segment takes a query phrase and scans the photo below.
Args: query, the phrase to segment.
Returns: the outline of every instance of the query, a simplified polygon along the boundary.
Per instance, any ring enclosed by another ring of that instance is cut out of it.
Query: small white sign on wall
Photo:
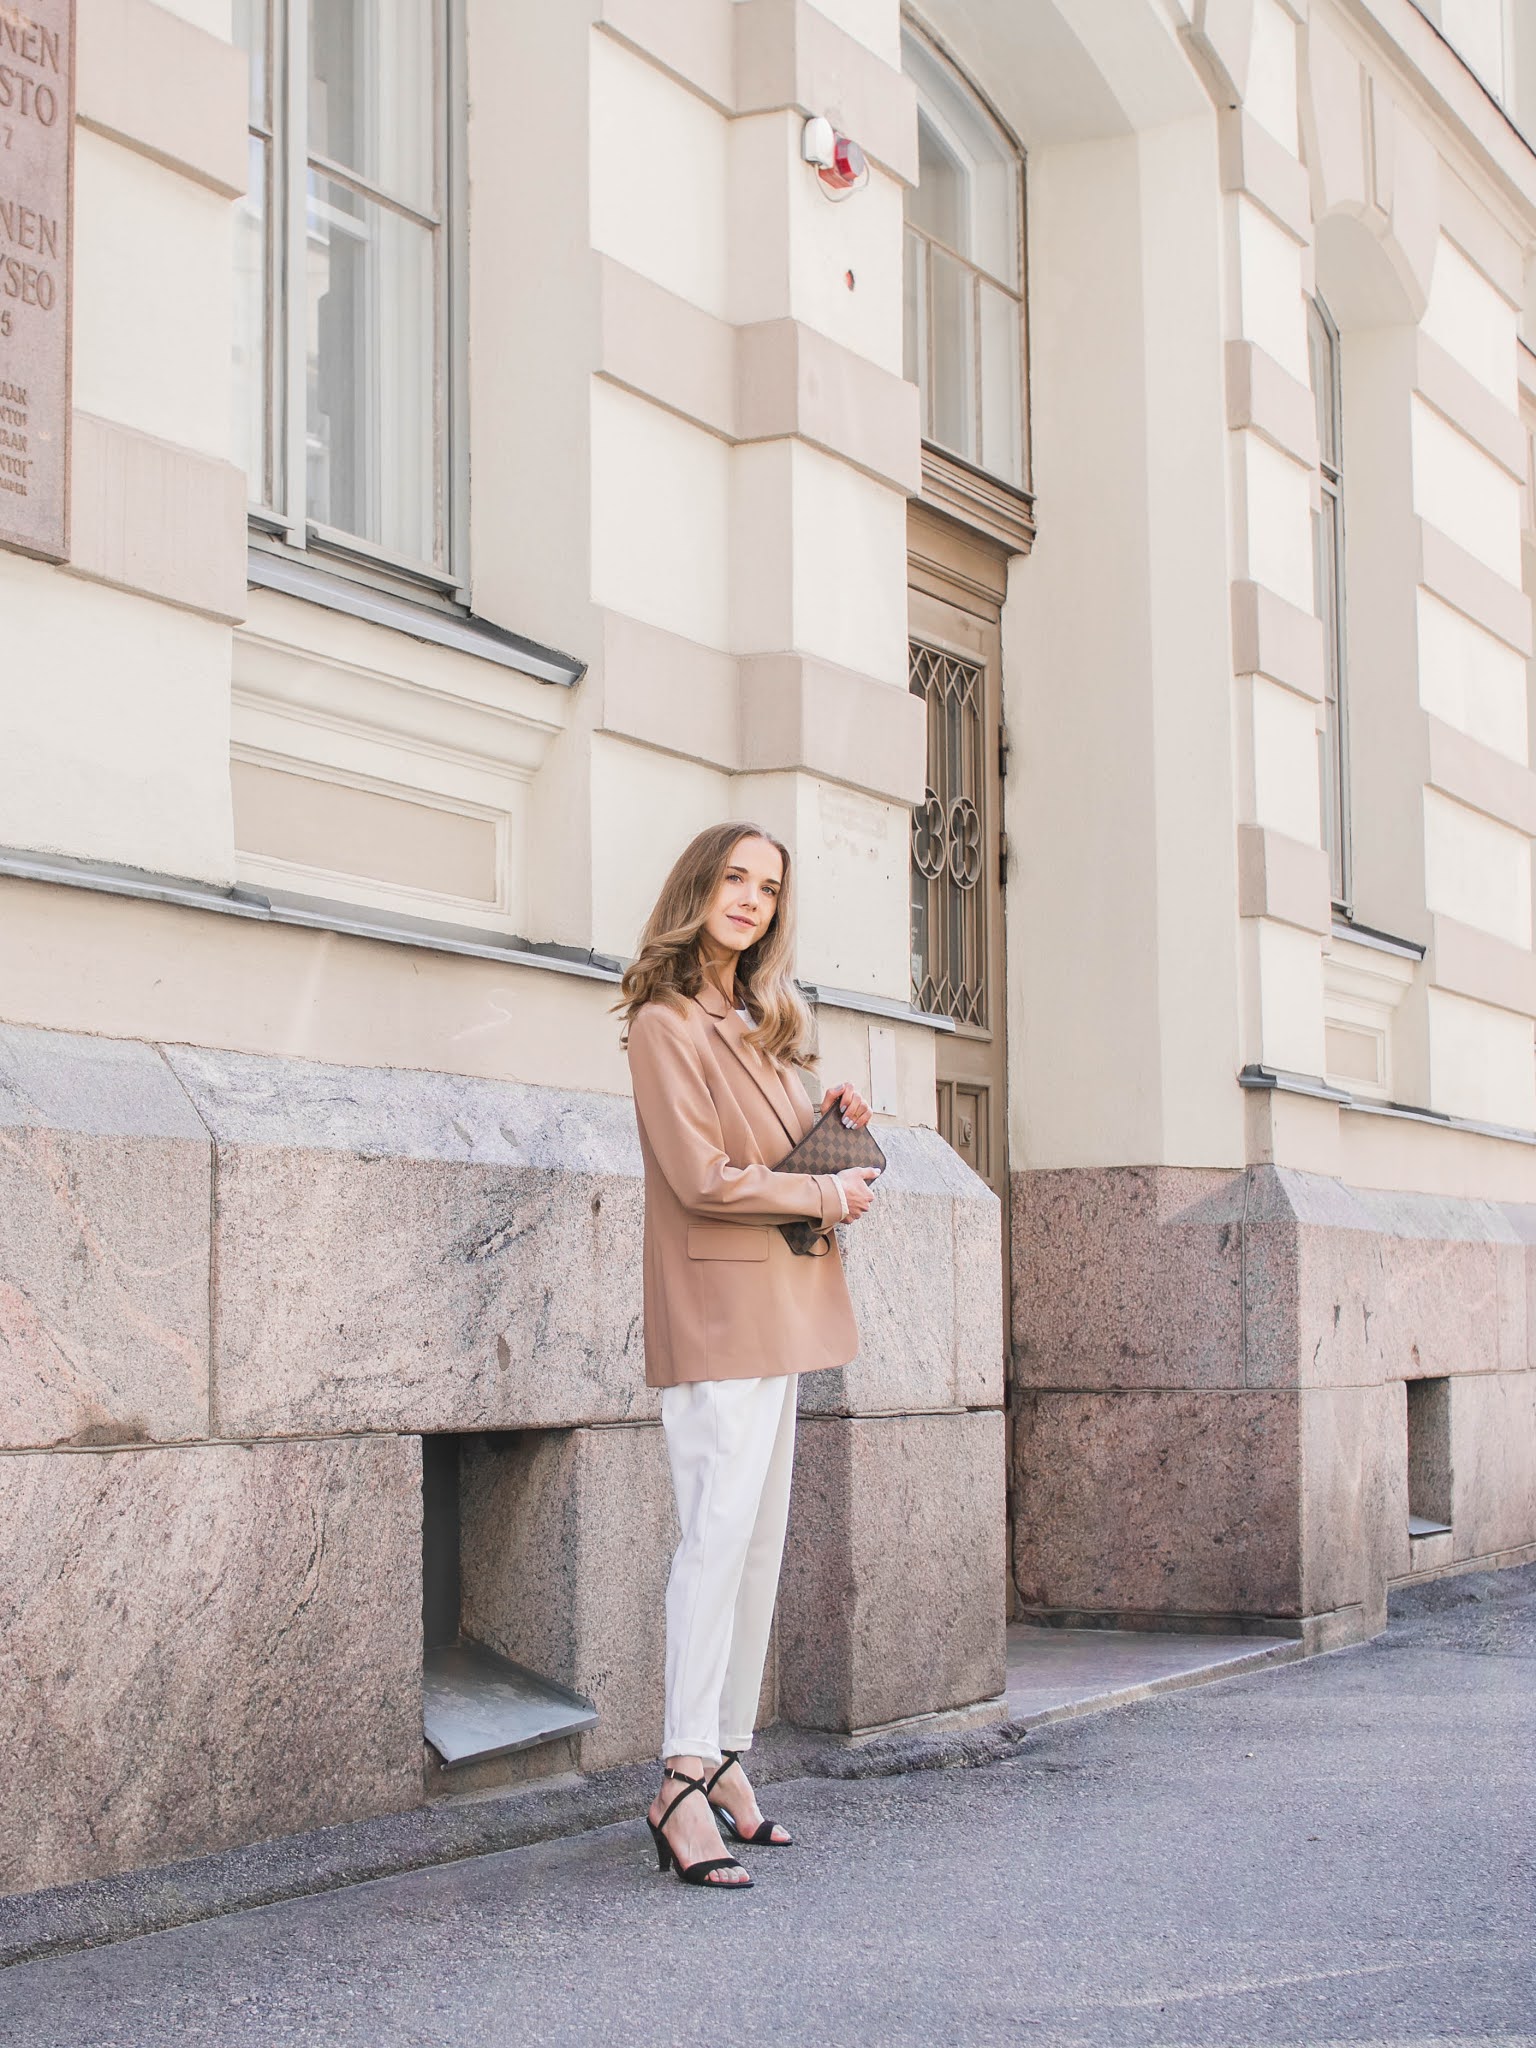
[[[871,1025],[869,1029],[869,1055],[870,1099],[872,1110],[878,1114],[898,1114],[898,1078],[896,1032],[890,1028]]]

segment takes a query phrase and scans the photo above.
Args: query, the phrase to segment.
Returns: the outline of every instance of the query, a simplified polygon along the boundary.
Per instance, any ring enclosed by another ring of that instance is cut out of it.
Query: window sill
[[[1332,937],[1415,961],[1423,960],[1427,947],[1417,942],[1405,940],[1360,924],[1341,914],[1335,909],[1331,929]]]
[[[922,448],[922,498],[929,506],[1000,543],[1009,553],[1029,553],[1035,536],[1034,500],[1027,492],[1008,484],[947,451],[925,442]]]
[[[1317,1077],[1253,1064],[1240,1069],[1237,1078],[1242,1089],[1303,1095],[1333,1103],[1341,1109],[1356,1113],[1413,1121],[1477,1136],[1484,1136],[1528,1146],[1536,1146],[1536,1130],[1502,1125],[1405,1104],[1357,1095]]]
[[[253,544],[248,553],[248,585],[268,589],[399,632],[415,639],[486,659],[539,680],[565,687],[574,686],[586,672],[585,662],[515,634],[467,613],[454,612],[388,592],[375,586]]]

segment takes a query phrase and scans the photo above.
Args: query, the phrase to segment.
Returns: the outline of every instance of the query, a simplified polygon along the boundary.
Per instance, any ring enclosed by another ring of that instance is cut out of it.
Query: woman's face
[[[704,933],[717,947],[738,956],[764,935],[774,916],[782,883],[783,865],[778,849],[768,841],[755,835],[744,837],[733,847],[704,925]]]

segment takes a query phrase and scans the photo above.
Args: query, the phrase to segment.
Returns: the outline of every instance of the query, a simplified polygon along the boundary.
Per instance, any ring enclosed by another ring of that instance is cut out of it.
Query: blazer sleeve
[[[824,1230],[840,1219],[841,1205],[835,1176],[781,1173],[761,1164],[732,1165],[724,1147],[718,1113],[708,1087],[702,1061],[683,1021],[663,1002],[651,1002],[637,1013],[629,1026],[628,1053],[637,1115],[669,1185],[685,1208],[701,1216],[738,1221],[813,1220]]]

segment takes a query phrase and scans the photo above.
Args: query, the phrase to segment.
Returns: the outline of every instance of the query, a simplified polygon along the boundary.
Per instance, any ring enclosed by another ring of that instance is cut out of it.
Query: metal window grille
[[[911,941],[913,1001],[920,1008],[984,1030],[989,1025],[990,1002],[985,872],[986,822],[984,671],[980,665],[914,639],[909,646],[909,687],[927,706],[928,770],[924,802],[914,810],[911,849]]]

